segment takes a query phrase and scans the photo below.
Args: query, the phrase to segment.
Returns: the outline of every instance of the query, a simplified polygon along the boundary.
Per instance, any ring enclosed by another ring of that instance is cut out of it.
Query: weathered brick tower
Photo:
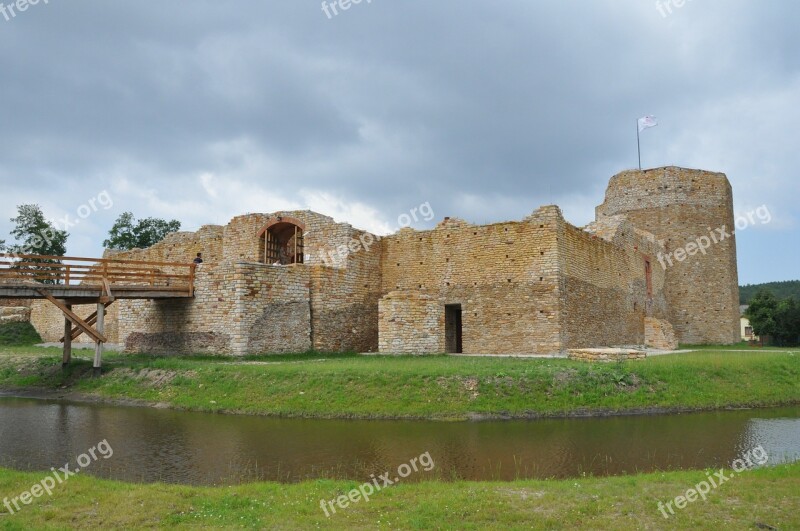
[[[725,174],[673,167],[640,171],[625,171],[612,178],[606,191],[605,202],[596,209],[597,219],[623,213],[633,225],[654,234],[666,246],[666,255],[652,257],[652,267],[665,269],[665,297],[667,301],[669,319],[680,342],[690,344],[713,343],[729,344],[739,341],[738,281],[731,186]]]

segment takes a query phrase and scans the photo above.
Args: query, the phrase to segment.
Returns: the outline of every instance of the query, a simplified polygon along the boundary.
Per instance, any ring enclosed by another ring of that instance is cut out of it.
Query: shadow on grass
[[[358,354],[353,352],[341,353],[326,353],[314,351],[310,351],[302,353],[278,354],[258,354],[243,356],[217,355],[207,354],[183,354],[175,355],[153,354],[134,354],[114,353],[108,356],[108,360],[113,361],[137,363],[146,363],[158,360],[176,360],[193,362],[216,363],[259,362],[283,362],[292,361],[331,360],[359,358]]]

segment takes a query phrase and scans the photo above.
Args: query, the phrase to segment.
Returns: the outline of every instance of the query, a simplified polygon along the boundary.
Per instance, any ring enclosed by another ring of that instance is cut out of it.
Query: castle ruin
[[[379,237],[309,210],[237,216],[224,226],[208,225],[193,233],[175,233],[148,249],[108,253],[107,257],[164,262],[189,262],[200,251],[205,261],[195,272],[194,298],[175,300],[120,300],[108,307],[105,333],[110,342],[125,344],[125,351],[161,354],[200,353],[243,355],[259,353],[342,352],[509,354],[549,354],[577,348],[646,344],[658,348],[674,348],[677,342],[726,344],[738,341],[738,285],[731,186],[724,174],[670,167],[641,171],[625,171],[611,178],[604,203],[596,208],[596,220],[582,229],[569,224],[557,206],[543,206],[522,220],[481,225],[447,217],[432,230],[403,229],[390,236]],[[46,301],[33,301],[31,321],[46,341],[57,341],[63,333],[63,315]],[[75,307],[78,315],[88,315],[94,307]],[[730,235],[712,238],[719,228]]]

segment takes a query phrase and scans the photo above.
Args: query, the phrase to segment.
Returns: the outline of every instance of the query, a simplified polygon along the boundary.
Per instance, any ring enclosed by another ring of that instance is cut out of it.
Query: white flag
[[[646,129],[657,126],[658,124],[656,117],[649,115],[644,117],[643,117],[638,120],[638,130],[640,133]]]

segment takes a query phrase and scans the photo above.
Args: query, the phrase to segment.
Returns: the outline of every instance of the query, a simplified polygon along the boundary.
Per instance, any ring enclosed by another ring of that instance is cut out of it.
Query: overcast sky
[[[306,207],[383,234],[396,228],[399,216],[428,201],[436,219],[414,225],[428,228],[447,215],[477,223],[521,219],[542,204],[559,204],[570,222],[581,226],[591,221],[611,175],[636,166],[636,118],[655,114],[661,125],[642,134],[643,166],[676,165],[725,172],[732,182],[737,215],[766,204],[773,219],[737,233],[740,283],[800,279],[800,31],[800,3],[793,1],[688,0],[682,7],[658,7],[655,0],[452,1],[438,0],[366,0],[328,17],[317,0],[203,1],[180,2],[43,0],[22,12],[0,14],[0,129],[0,239],[7,238],[17,204],[37,202],[51,219],[73,222],[95,205],[98,209],[69,229],[68,254],[98,257],[108,230],[120,213],[179,219],[191,231],[206,223],[223,224],[236,214]],[[112,205],[95,200],[106,190]]]

